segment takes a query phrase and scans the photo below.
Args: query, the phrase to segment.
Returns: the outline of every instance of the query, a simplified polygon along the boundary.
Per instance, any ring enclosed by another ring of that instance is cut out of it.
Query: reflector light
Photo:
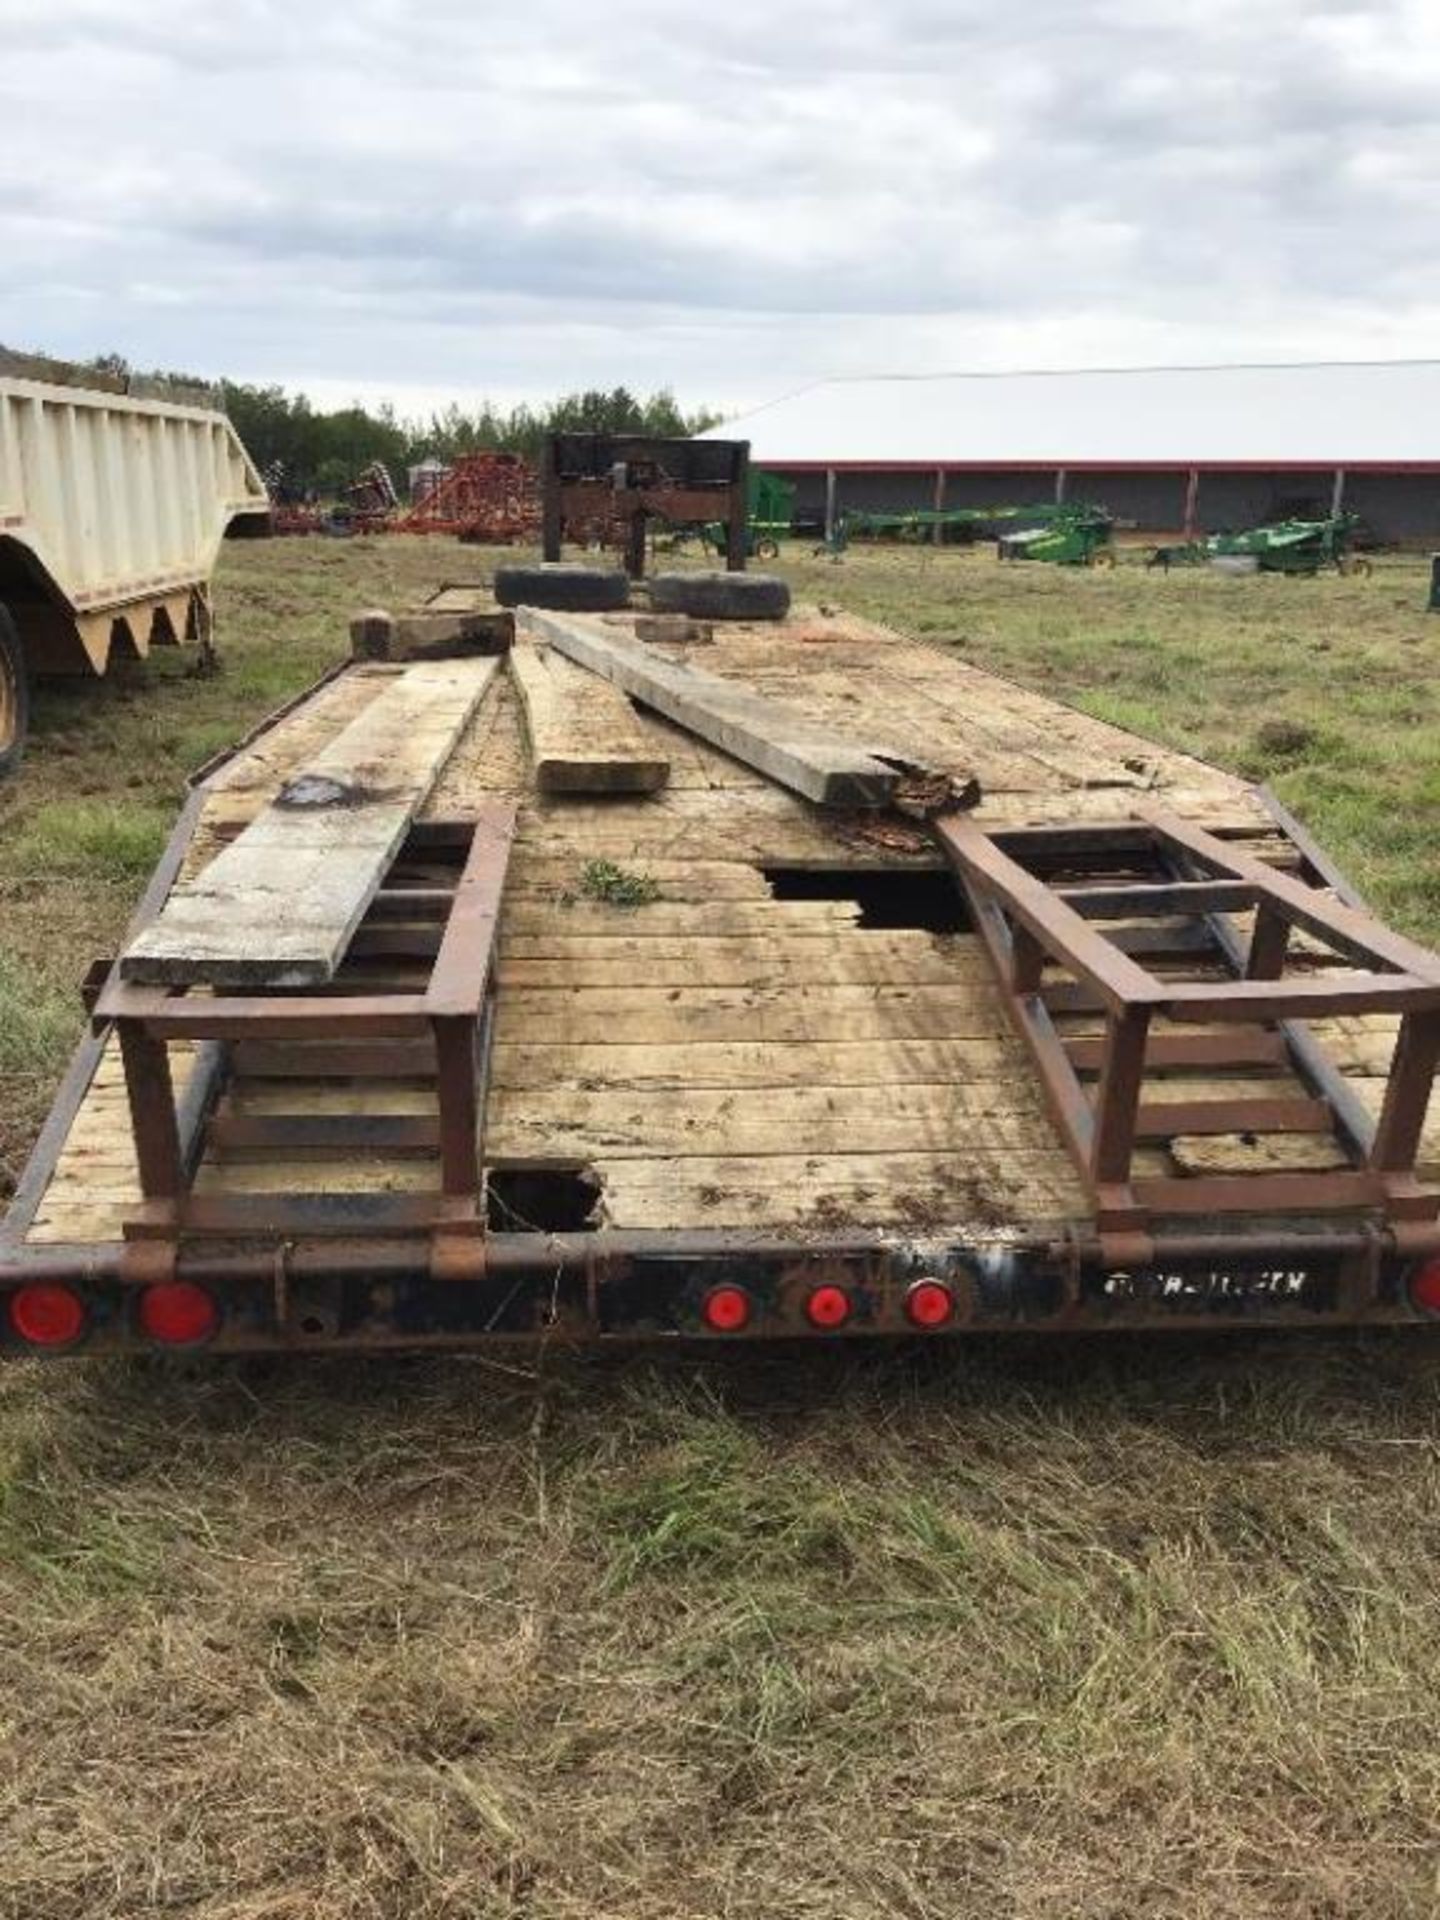
[[[702,1302],[701,1315],[706,1325],[713,1331],[727,1333],[740,1331],[749,1323],[752,1311],[751,1298],[744,1288],[733,1285],[720,1285],[709,1289]]]
[[[85,1327],[86,1310],[78,1296],[69,1287],[56,1283],[34,1283],[20,1288],[11,1297],[9,1305],[10,1321],[16,1333],[32,1345],[50,1347],[67,1346],[79,1338]]]
[[[836,1285],[820,1285],[810,1292],[805,1303],[805,1313],[811,1324],[819,1328],[831,1329],[841,1326],[851,1317],[852,1301],[845,1289]]]
[[[154,1341],[169,1345],[197,1344],[211,1336],[219,1323],[219,1313],[215,1301],[205,1289],[191,1282],[177,1281],[148,1286],[140,1296],[139,1319],[143,1332]]]
[[[1409,1291],[1413,1303],[1424,1311],[1440,1315],[1440,1256],[1434,1256],[1422,1263],[1412,1275],[1409,1284]]]
[[[914,1283],[907,1291],[904,1302],[906,1315],[914,1326],[928,1329],[943,1326],[953,1318],[955,1310],[955,1299],[949,1287],[934,1279],[923,1279]]]

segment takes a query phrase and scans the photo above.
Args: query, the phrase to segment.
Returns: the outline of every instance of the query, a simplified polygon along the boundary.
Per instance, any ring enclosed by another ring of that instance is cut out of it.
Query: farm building
[[[1440,360],[998,374],[904,375],[828,378],[725,423],[717,433],[751,440],[752,461],[797,485],[797,513],[817,524],[827,512],[997,505],[1066,498],[1107,505],[1122,526],[1153,533],[1217,531],[1289,514],[1326,514],[1343,506],[1361,515],[1382,541],[1440,542]]]

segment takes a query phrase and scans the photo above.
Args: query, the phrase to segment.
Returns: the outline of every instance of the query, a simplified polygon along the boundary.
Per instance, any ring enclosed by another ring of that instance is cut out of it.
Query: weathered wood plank
[[[680,901],[664,898],[633,908],[600,902],[582,894],[578,870],[573,870],[569,890],[559,899],[512,898],[508,892],[501,926],[505,937],[526,939],[528,951],[541,952],[546,942],[589,938],[802,937],[810,935],[829,937],[856,927],[860,916],[858,902],[845,900],[777,901],[769,898]]]
[[[830,807],[875,808],[890,804],[902,774],[859,745],[813,721],[799,709],[694,666],[672,662],[646,644],[579,619],[528,608],[519,610],[518,626],[548,641],[558,650],[682,726],[810,800]]]
[[[505,991],[519,987],[734,986],[850,984],[973,984],[982,995],[993,991],[988,965],[972,942],[919,935],[851,931],[837,937],[667,939],[659,937],[527,941],[523,937],[502,941],[497,967],[499,986]],[[991,998],[992,1018],[998,1018],[998,1002]]]
[[[540,1034],[553,1041],[646,1045],[760,1041],[783,1042],[888,1039],[1004,1039],[1015,1046],[1017,1062],[1026,1059],[1006,1020],[992,981],[950,984],[820,982],[702,986],[694,982],[670,987],[638,984],[633,978],[620,986],[530,988],[508,985],[497,1001],[496,1060],[504,1048]]]
[[[624,692],[608,680],[578,666],[553,649],[523,638],[511,650],[508,669],[517,688],[537,785],[544,791],[555,793],[650,793],[667,784],[671,764],[640,724]]]
[[[843,1227],[904,1227],[918,1234],[941,1227],[983,1238],[1019,1210],[1030,1220],[1072,1217],[1087,1210],[1083,1195],[1066,1155],[1058,1150],[991,1149],[981,1145],[961,1158],[952,1153],[778,1154],[756,1157],[728,1153],[716,1157],[632,1159],[604,1166],[600,1210],[605,1224],[618,1228],[763,1227],[832,1232]]]
[[[501,654],[511,646],[513,635],[513,614],[492,605],[489,609],[440,610],[397,618],[383,609],[370,609],[354,617],[350,624],[352,651],[357,659],[392,661],[443,659]]]
[[[799,1145],[814,1154],[878,1151],[967,1151],[980,1141],[993,1150],[1045,1148],[1059,1143],[1043,1108],[1038,1087],[1016,1075],[1007,1084],[890,1086],[882,1101],[869,1088],[794,1085],[747,1089],[695,1087],[592,1091],[567,1088],[491,1089],[486,1150],[496,1156],[618,1160],[635,1155],[793,1154]]]
[[[159,917],[130,944],[119,963],[124,980],[154,984],[204,983],[234,987],[320,984],[332,979],[350,939],[404,836],[497,671],[496,659],[425,664],[398,675],[341,732],[319,748],[235,840],[197,874],[178,885]]]

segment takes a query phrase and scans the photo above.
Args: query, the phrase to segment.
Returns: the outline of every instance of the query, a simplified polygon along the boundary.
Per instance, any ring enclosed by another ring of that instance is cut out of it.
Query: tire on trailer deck
[[[678,613],[705,620],[776,620],[784,618],[790,607],[790,590],[785,580],[765,574],[731,573],[717,570],[655,574],[650,581],[651,604],[657,611]]]
[[[628,606],[630,581],[623,571],[563,563],[501,565],[494,573],[494,596],[502,608],[529,605],[544,609],[576,611],[614,611]]]
[[[4,606],[0,604],[0,779],[17,770],[23,756],[29,723],[29,688],[24,658],[14,621]]]

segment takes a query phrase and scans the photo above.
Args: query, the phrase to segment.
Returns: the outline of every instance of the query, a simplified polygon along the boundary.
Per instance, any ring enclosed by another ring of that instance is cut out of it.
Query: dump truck
[[[155,644],[211,643],[209,580],[225,528],[239,515],[269,516],[267,488],[210,391],[129,379],[0,350],[0,776],[15,769],[23,752],[28,724],[31,675],[103,675],[118,658],[143,658]]]
[[[1440,959],[1370,915],[1325,854],[1266,789],[988,673],[950,651],[829,608],[777,608],[730,577],[733,618],[635,605],[603,613],[495,603],[466,586],[409,615],[370,610],[354,624],[354,657],[198,778],[121,948],[91,970],[88,1027],[0,1231],[0,1353],[33,1355],[462,1348],[526,1342],[942,1340],[971,1333],[1422,1326],[1440,1317]],[[536,566],[536,598],[565,598]]]

